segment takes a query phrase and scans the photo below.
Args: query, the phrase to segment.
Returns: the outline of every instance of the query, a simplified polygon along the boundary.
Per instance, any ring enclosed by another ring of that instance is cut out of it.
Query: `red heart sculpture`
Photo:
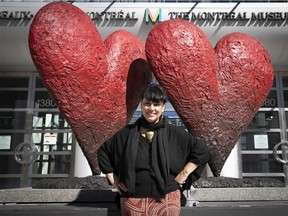
[[[251,121],[269,92],[273,82],[274,74],[269,55],[263,46],[254,38],[246,34],[240,33],[233,33],[224,37],[219,41],[214,49],[205,34],[194,24],[184,20],[170,20],[158,24],[151,30],[146,41],[146,51],[147,59],[156,78],[162,86],[166,89],[170,101],[189,131],[206,141],[211,150],[211,155],[209,163],[212,172],[214,176],[219,176],[225,162],[243,130]]]
[[[138,105],[141,92],[150,83],[152,76],[145,58],[145,44],[134,35],[126,31],[118,31],[108,36],[104,43],[93,22],[82,10],[68,3],[57,2],[48,4],[38,11],[31,25],[29,35],[29,45],[32,58],[39,73],[47,88],[57,103],[59,108],[71,126],[94,174],[99,172],[96,151],[104,141],[129,121]],[[126,107],[126,96],[129,101]]]

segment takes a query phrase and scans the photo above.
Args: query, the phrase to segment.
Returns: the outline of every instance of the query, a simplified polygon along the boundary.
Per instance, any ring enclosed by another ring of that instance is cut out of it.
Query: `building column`
[[[220,176],[226,177],[237,178],[242,178],[241,170],[240,170],[242,166],[240,165],[241,160],[239,160],[239,157],[241,157],[240,152],[239,146],[239,142],[237,142],[237,143],[232,150],[224,165],[220,174]]]
[[[87,160],[82,151],[82,150],[78,144],[76,142],[75,149],[75,159],[74,176],[77,177],[82,177],[91,176],[92,174],[92,172]]]

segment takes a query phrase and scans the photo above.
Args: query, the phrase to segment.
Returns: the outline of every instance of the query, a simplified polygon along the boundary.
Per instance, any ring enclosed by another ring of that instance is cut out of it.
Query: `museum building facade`
[[[288,158],[287,134],[288,110],[288,1],[173,1],[169,0],[157,1],[97,1],[89,2],[75,0],[68,2],[83,10],[95,24],[103,39],[116,30],[123,29],[135,34],[144,41],[152,27],[162,21],[179,18],[195,23],[209,38],[214,47],[223,36],[233,32],[242,32],[252,35],[262,43],[270,55],[274,70],[274,80],[272,88],[268,96],[248,127],[243,132],[226,162],[221,175],[238,178],[261,177],[281,178],[288,185],[288,165],[284,163]],[[91,170],[76,140],[71,128],[48,93],[37,72],[30,55],[28,43],[29,28],[34,16],[40,8],[49,3],[49,1],[2,1],[0,3],[0,96],[1,100],[0,107],[0,188],[32,187],[40,180],[44,178],[64,178],[76,176],[81,177],[91,175]],[[184,125],[169,102],[166,107],[165,114],[171,123],[180,126]],[[138,108],[131,121],[132,123],[141,113]],[[210,176],[209,167],[205,175]]]

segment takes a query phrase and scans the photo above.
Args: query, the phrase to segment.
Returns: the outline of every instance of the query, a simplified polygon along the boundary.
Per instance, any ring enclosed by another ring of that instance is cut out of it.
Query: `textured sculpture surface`
[[[232,33],[222,38],[216,45],[214,49],[205,34],[194,24],[184,20],[170,20],[161,23],[154,27],[150,32],[146,41],[146,48],[147,60],[150,65],[153,72],[160,84],[164,86],[167,91],[169,99],[177,112],[183,121],[188,130],[207,142],[211,149],[211,156],[209,163],[212,172],[215,176],[219,176],[225,162],[236,143],[241,133],[248,125],[262,104],[269,92],[273,83],[274,74],[269,55],[261,43],[251,36],[243,33]]]
[[[67,3],[56,2],[48,4],[38,11],[31,25],[29,35],[29,45],[32,58],[40,76],[63,114],[71,126],[93,172],[99,172],[96,150],[109,137],[130,120],[138,105],[140,94],[145,86],[151,82],[152,74],[145,59],[145,44],[134,35],[124,30],[117,31],[108,36],[104,43],[92,20],[80,9]],[[126,106],[126,96],[128,101]]]
[[[56,2],[48,4],[37,13],[30,28],[29,43],[32,58],[43,81],[72,128],[93,172],[99,172],[96,152],[99,146],[109,137],[130,120],[138,104],[140,94],[145,86],[151,81],[152,77],[146,58],[155,76],[161,85],[166,89],[170,101],[189,131],[206,141],[211,149],[211,156],[209,164],[214,176],[219,176],[224,163],[238,140],[241,133],[250,122],[271,89],[274,75],[269,55],[261,43],[251,36],[241,33],[232,33],[222,38],[217,44],[214,49],[205,34],[195,24],[182,20],[170,20],[157,24],[150,32],[145,45],[135,35],[123,30],[117,31],[108,36],[104,42],[90,18],[78,8],[67,3]]]

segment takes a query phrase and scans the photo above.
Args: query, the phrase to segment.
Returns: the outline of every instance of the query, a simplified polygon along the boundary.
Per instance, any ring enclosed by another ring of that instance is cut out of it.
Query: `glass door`
[[[37,183],[41,178],[69,177],[73,175],[74,153],[74,148],[76,141],[71,128],[63,116],[59,111],[54,101],[49,95],[37,73],[6,73],[0,72],[0,90],[1,100],[0,107],[0,188],[7,188],[30,187]]]
[[[277,144],[287,141],[287,126],[286,126],[288,110],[288,75],[280,73],[275,73],[275,76],[273,86],[269,94],[250,124],[242,134],[240,139],[242,162],[242,173],[243,177],[272,177],[281,178],[287,181],[287,172],[285,166],[277,161],[274,156],[273,151]],[[283,158],[282,151],[277,151],[279,158]],[[287,99],[285,97],[285,85],[287,85]],[[287,84],[283,81],[287,78]],[[287,100],[287,106],[285,104],[285,100]]]

